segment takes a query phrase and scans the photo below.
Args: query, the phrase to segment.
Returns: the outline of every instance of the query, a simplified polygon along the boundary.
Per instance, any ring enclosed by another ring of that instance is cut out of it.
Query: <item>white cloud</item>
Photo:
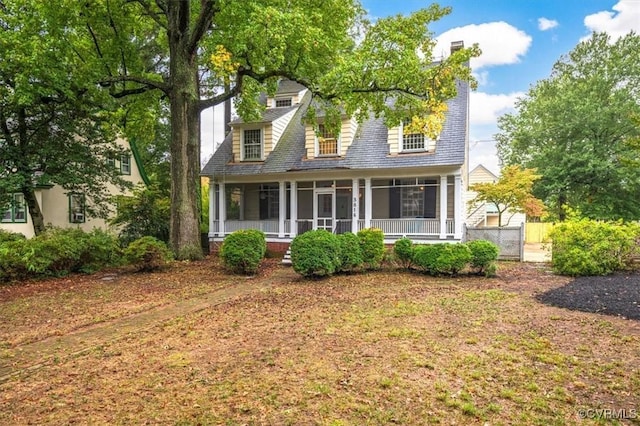
[[[467,47],[478,43],[482,52],[481,57],[472,59],[471,65],[474,70],[491,66],[518,63],[528,50],[533,39],[524,32],[505,22],[501,21],[454,28],[445,32],[437,37],[437,43],[434,49],[434,58],[438,58],[449,54],[451,42],[462,40]]]
[[[495,124],[499,116],[514,110],[514,106],[517,99],[526,95],[522,92],[516,92],[508,94],[489,94],[481,92],[471,92],[470,97],[470,125],[476,125]]]
[[[554,28],[558,26],[560,24],[555,20],[548,19],[544,17],[540,17],[542,18],[538,18],[538,29],[542,31],[546,31]]]
[[[640,33],[640,3],[636,0],[621,0],[612,7],[613,11],[601,11],[585,17],[584,22],[585,26],[592,32],[605,32],[609,34],[614,41],[633,30]]]

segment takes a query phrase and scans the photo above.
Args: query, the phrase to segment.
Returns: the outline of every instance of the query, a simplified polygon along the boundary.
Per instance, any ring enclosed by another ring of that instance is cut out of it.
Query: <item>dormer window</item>
[[[317,147],[316,151],[318,156],[335,156],[339,154],[339,140],[334,133],[327,129],[323,124],[319,124],[318,132],[316,140],[317,140]]]
[[[293,103],[292,99],[291,97],[288,97],[284,98],[276,98],[275,101],[275,107],[291,107]]]
[[[242,131],[242,159],[245,161],[261,161],[263,157],[263,134],[262,129],[246,129]]]
[[[425,143],[425,135],[421,133],[405,133],[404,127],[410,124],[412,120],[407,119],[403,120],[402,133],[402,152],[411,151],[417,152],[426,150]]]

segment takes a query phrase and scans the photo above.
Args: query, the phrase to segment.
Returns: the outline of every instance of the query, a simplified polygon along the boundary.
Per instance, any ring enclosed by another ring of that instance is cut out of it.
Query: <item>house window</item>
[[[124,154],[121,156],[120,169],[121,174],[126,175],[131,175],[131,156],[129,155],[124,155]]]
[[[26,215],[26,206],[23,193],[16,193],[12,195],[11,206],[3,213],[1,222],[6,223],[26,223],[27,220]]]
[[[85,215],[86,217],[85,204],[85,199],[84,195],[80,194],[69,194],[69,223],[84,223],[86,220]]]
[[[279,216],[279,185],[269,185],[265,184],[260,186],[259,196],[260,200],[260,220],[277,219]]]
[[[401,187],[401,218],[414,218],[423,217],[424,213],[424,195],[423,188],[419,187]]]
[[[320,124],[317,139],[317,148],[318,156],[331,155],[338,155],[338,139],[334,133],[330,131],[322,124]]]
[[[404,120],[402,128],[402,151],[425,151],[425,135],[421,133],[404,133],[404,127],[410,124],[411,120]]]
[[[242,145],[243,149],[243,159],[246,161],[258,161],[262,160],[262,129],[248,129],[243,131],[243,141]]]
[[[288,107],[292,106],[292,98],[279,98],[275,99],[275,107]]]

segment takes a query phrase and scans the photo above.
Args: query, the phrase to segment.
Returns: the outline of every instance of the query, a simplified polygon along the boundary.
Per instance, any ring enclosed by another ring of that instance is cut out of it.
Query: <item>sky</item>
[[[483,54],[472,60],[471,65],[474,75],[478,81],[478,89],[470,94],[470,169],[481,164],[498,175],[500,169],[495,147],[494,135],[498,132],[497,120],[500,115],[514,112],[514,104],[519,97],[523,97],[536,82],[549,77],[554,63],[594,31],[607,32],[614,38],[627,34],[631,29],[640,34],[640,0],[441,0],[438,4],[452,7],[452,13],[431,24],[429,28],[438,42],[434,52],[437,57],[448,52],[452,41],[463,40],[466,47],[478,42]],[[432,2],[415,0],[360,0],[371,20],[398,14],[405,15],[428,6]],[[220,107],[214,115],[213,108],[202,113],[202,159],[206,160],[212,154],[214,145],[222,141],[223,115]]]

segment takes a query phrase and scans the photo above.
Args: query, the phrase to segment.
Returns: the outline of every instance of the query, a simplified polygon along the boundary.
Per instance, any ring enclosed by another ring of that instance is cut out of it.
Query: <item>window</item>
[[[84,195],[80,194],[69,194],[69,223],[83,223],[86,221],[85,214],[85,199]]]
[[[320,124],[317,139],[317,148],[318,156],[333,155],[338,155],[338,140],[333,132],[331,132],[322,124]]]
[[[275,107],[288,107],[292,106],[292,98],[279,98],[275,99]]]
[[[126,175],[131,175],[131,157],[128,155],[124,155],[124,154],[121,156],[120,169],[121,174]]]
[[[259,196],[260,202],[260,220],[275,219],[279,218],[279,185],[274,185],[264,184],[260,186]]]
[[[404,127],[412,121],[407,119],[403,121],[402,132],[402,151],[425,151],[425,135],[421,133],[404,133]]]
[[[242,144],[243,154],[243,160],[248,161],[258,161],[262,160],[262,129],[248,129],[243,131],[243,140]]]
[[[413,218],[422,217],[424,213],[424,193],[422,187],[401,187],[401,218]]]
[[[27,223],[26,212],[26,207],[23,193],[16,193],[12,195],[11,206],[6,210],[5,210],[2,216],[1,222],[6,223]]]

